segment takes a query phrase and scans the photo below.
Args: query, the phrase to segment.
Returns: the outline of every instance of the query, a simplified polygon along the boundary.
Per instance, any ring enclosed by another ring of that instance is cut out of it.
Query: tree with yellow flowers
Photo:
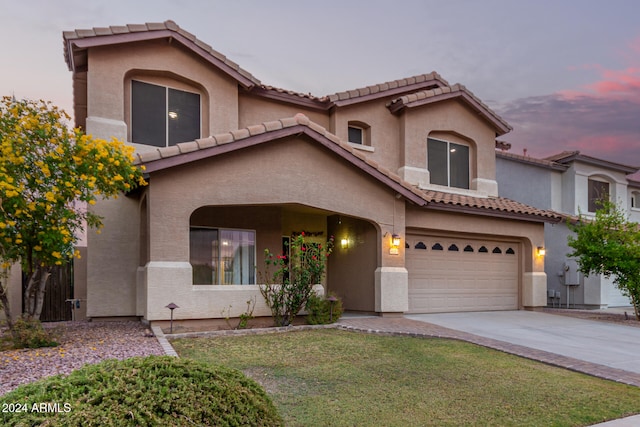
[[[100,218],[85,207],[94,204],[98,198],[110,198],[146,183],[143,177],[143,170],[133,164],[133,149],[117,140],[107,141],[86,135],[79,129],[71,129],[64,123],[71,119],[62,111],[46,101],[16,100],[5,96],[0,103],[0,262],[5,273],[14,263],[19,263],[27,277],[27,285],[23,296],[25,309],[23,315],[30,319],[39,319],[43,304],[45,287],[53,267],[70,261],[73,256],[78,233],[86,225],[99,229],[102,224]],[[11,314],[8,300],[6,279],[0,285],[0,301],[11,328]]]

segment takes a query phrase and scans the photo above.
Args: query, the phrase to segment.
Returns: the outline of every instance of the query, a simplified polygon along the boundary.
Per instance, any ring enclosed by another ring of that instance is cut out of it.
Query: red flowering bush
[[[326,262],[333,249],[333,236],[327,241],[326,245],[315,243],[306,242],[304,232],[291,239],[288,256],[284,254],[275,257],[268,249],[265,249],[265,258],[266,270],[264,274],[265,284],[260,287],[261,292],[271,310],[276,326],[287,326],[291,324],[295,317],[306,304],[313,292],[313,285],[321,283],[326,267]],[[271,268],[276,268],[275,272],[271,272]]]

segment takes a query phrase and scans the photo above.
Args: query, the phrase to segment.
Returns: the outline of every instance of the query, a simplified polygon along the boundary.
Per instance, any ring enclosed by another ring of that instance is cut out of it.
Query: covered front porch
[[[306,242],[313,244],[325,244],[333,236],[334,248],[328,262],[326,277],[316,287],[316,292],[323,294],[332,292],[342,299],[345,310],[372,313],[404,312],[407,306],[407,275],[404,267],[384,268],[384,264],[394,260],[401,255],[390,255],[391,233],[386,226],[381,226],[372,219],[357,218],[346,214],[298,204],[266,205],[202,206],[196,209],[184,220],[188,227],[181,227],[186,238],[179,239],[181,245],[187,245],[188,261],[169,261],[151,260],[138,269],[138,314],[149,321],[166,320],[171,315],[167,305],[172,302],[181,308],[174,311],[174,320],[235,318],[247,312],[249,301],[255,302],[253,316],[270,316],[271,312],[259,290],[259,285],[267,281],[265,266],[265,248],[275,254],[286,255],[290,237],[304,233]],[[155,232],[174,232],[165,228]]]

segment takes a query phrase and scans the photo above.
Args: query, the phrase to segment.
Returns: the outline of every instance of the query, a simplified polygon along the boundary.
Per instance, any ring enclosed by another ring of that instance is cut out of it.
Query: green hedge
[[[166,356],[151,356],[144,358],[133,358],[122,361],[110,360],[94,365],[87,365],[66,377],[56,376],[22,386],[0,398],[0,424],[4,426],[180,426],[282,426],[282,420],[270,399],[260,385],[243,375],[240,371]]]

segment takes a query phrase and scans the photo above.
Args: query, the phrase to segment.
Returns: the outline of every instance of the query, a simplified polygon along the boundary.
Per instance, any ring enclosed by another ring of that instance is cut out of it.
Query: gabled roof
[[[566,171],[569,166],[565,164],[558,163],[554,161],[547,159],[540,159],[528,156],[520,155],[512,153],[501,151],[496,150],[496,155],[497,157],[522,163],[546,168],[554,170],[562,171]]]
[[[332,105],[339,106],[351,105],[355,103],[368,101],[409,92],[448,86],[448,84],[437,72],[433,71],[431,73],[419,75],[364,87],[356,89],[340,92],[326,96]]]
[[[460,96],[473,108],[494,124],[500,135],[506,133],[512,128],[462,85],[451,85],[435,71],[428,73],[382,83],[320,97],[265,85],[250,73],[207,44],[177,25],[174,21],[169,20],[161,23],[131,24],[122,26],[98,27],[90,29],[79,29],[63,33],[65,59],[70,70],[76,72],[85,71],[87,66],[87,49],[98,46],[114,45],[140,41],[166,39],[180,44],[236,80],[247,93],[326,112],[332,108],[404,94],[413,93],[392,101],[392,113],[404,108],[420,105],[423,97],[433,97],[428,102],[434,102],[454,97]]]
[[[508,123],[492,110],[463,85],[459,84],[455,84],[452,86],[447,86],[405,95],[393,100],[389,103],[388,107],[392,113],[397,114],[408,108],[412,108],[449,99],[460,99],[494,126],[499,136],[509,132],[513,129]]]
[[[296,135],[305,135],[338,155],[418,206],[441,210],[454,210],[459,212],[532,221],[559,222],[563,217],[556,213],[535,208],[504,198],[487,198],[464,196],[442,192],[421,190],[407,182],[334,135],[302,114],[296,116],[268,122],[190,142],[181,143],[174,146],[157,149],[137,154],[136,164],[145,165],[147,173],[152,174],[157,171],[186,164],[241,149]]]
[[[121,26],[102,27],[84,30],[67,31],[63,33],[65,59],[70,71],[81,71],[87,67],[87,49],[94,46],[111,45],[139,41],[162,39],[169,39],[180,43],[236,80],[246,89],[261,84],[259,80],[207,44],[198,39],[192,34],[179,27],[175,22],[169,20],[162,23],[132,24]]]
[[[582,154],[578,151],[566,151],[550,156],[544,159],[563,164],[568,164],[574,161],[580,161],[580,162],[628,174],[632,174],[638,172],[640,168],[639,166],[631,166],[605,160]]]

